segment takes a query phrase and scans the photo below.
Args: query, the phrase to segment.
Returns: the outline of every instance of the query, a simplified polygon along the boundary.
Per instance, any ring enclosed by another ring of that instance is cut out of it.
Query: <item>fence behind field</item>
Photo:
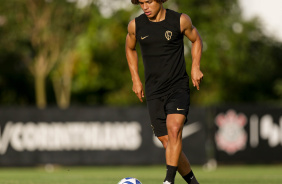
[[[83,165],[156,164],[163,164],[165,160],[165,153],[159,142],[153,135],[146,107],[115,108],[111,107],[73,107],[66,110],[51,108],[41,110],[34,108],[0,108],[0,166],[25,166],[42,164]],[[201,108],[191,107],[188,117],[188,121],[183,130],[183,150],[188,156],[191,164],[203,164],[212,158],[225,163],[270,163],[282,161],[280,154],[282,150],[282,108],[247,107],[241,106],[239,107],[221,107]]]

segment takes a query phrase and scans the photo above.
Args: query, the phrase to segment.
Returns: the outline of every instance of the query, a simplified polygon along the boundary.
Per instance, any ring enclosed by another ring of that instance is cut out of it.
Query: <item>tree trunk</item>
[[[68,53],[65,59],[57,69],[57,73],[56,77],[53,77],[53,84],[57,102],[58,106],[62,109],[65,109],[69,107],[70,103],[71,91],[72,81],[73,69],[74,67],[76,54],[72,52]]]
[[[35,77],[35,85],[36,101],[37,107],[40,109],[44,109],[46,106],[46,101],[45,84],[45,76],[41,74],[36,74]]]
[[[67,82],[63,80],[65,79],[54,79],[53,82],[57,104],[60,107],[58,108],[64,109],[68,108],[70,104],[70,85],[65,83]],[[68,81],[67,83],[69,83]]]

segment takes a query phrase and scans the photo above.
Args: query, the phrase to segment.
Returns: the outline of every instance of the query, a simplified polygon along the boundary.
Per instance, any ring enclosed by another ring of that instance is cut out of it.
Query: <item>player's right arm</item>
[[[137,42],[136,37],[136,33],[135,29],[136,29],[135,23],[135,19],[134,18],[128,25],[128,33],[126,37],[126,43],[125,48],[126,56],[128,64],[132,79],[133,85],[132,89],[133,91],[137,96],[142,103],[143,101],[143,99],[142,99],[144,96],[143,86],[139,76],[138,69],[138,58],[136,48],[136,44]]]

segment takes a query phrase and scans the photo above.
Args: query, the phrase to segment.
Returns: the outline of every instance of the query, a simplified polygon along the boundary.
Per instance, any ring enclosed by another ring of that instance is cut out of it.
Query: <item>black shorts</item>
[[[178,89],[168,95],[158,98],[147,101],[147,106],[149,111],[151,122],[151,124],[154,134],[158,137],[162,136],[167,135],[166,119],[168,114],[182,114],[186,117],[187,117],[189,111],[190,101],[190,90],[188,89]],[[186,123],[187,122],[187,118],[184,122]]]

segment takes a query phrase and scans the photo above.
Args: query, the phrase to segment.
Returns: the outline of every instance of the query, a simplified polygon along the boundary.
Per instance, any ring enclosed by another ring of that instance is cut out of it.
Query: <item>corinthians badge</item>
[[[216,123],[219,128],[215,135],[215,139],[218,149],[224,151],[230,155],[232,155],[239,151],[243,150],[246,148],[247,138],[247,134],[244,128],[244,127],[247,123],[247,117],[243,114],[241,113],[237,114],[234,110],[230,110],[225,114],[220,113],[222,114],[217,115],[216,120],[215,118]]]
[[[170,40],[172,36],[172,32],[170,31],[166,31],[165,34],[166,39],[169,40]]]

